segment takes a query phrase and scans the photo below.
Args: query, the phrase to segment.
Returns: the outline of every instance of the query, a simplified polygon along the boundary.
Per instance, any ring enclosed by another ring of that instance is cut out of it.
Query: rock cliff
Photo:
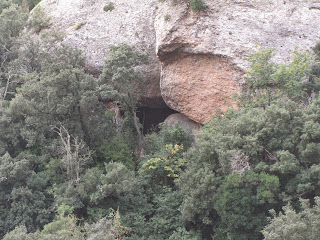
[[[138,1],[134,0],[118,0],[113,2],[114,10],[105,12],[102,8],[109,3],[103,0],[42,0],[41,5],[51,18],[53,28],[62,30],[67,34],[66,43],[80,48],[87,54],[87,67],[93,71],[101,70],[104,60],[108,55],[108,45],[120,42],[125,42],[150,53],[150,65],[142,66],[141,70],[148,79],[148,83],[142,91],[142,105],[149,106],[162,106],[159,83],[160,77],[161,94],[164,100],[169,107],[200,123],[210,119],[217,109],[225,110],[228,106],[234,104],[232,94],[241,91],[244,73],[250,67],[246,59],[256,48],[259,43],[267,47],[276,48],[275,62],[284,63],[289,61],[295,48],[299,51],[310,51],[319,39],[320,27],[320,2],[311,0],[205,0],[207,7],[205,11],[194,12],[189,9],[188,0],[166,0],[160,3],[155,0]],[[82,28],[76,28],[80,23]]]
[[[245,71],[249,69],[249,63],[245,59],[261,44],[269,48],[275,48],[276,54],[274,61],[278,63],[284,63],[292,59],[294,49],[311,52],[311,48],[319,41],[320,31],[320,1],[275,0],[206,0],[207,10],[200,12],[191,12],[186,1],[166,1],[159,4],[155,22],[155,27],[157,39],[156,50],[162,65],[161,84],[162,95],[168,106],[198,122],[208,121],[218,108],[225,110],[229,104],[233,104],[232,95],[236,92],[240,91]]]
[[[51,28],[65,33],[66,37],[65,42],[70,45],[79,48],[85,53],[87,69],[93,73],[97,73],[101,72],[105,60],[108,56],[108,52],[109,46],[115,44],[123,42],[135,46],[137,49],[149,52],[150,64],[140,67],[142,73],[148,80],[144,89],[141,89],[141,97],[140,101],[143,106],[156,107],[162,107],[165,105],[162,99],[159,86],[160,74],[160,64],[155,51],[155,47],[156,39],[154,25],[154,18],[158,5],[156,0],[137,1],[135,0],[119,0],[112,2],[101,0],[43,0],[39,4],[50,18]],[[109,6],[110,3],[115,9],[104,10],[105,6]]]

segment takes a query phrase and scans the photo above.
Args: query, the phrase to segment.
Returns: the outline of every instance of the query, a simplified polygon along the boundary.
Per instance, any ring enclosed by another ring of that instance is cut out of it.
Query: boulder
[[[292,59],[294,50],[312,53],[312,49],[319,40],[320,26],[320,2],[311,0],[298,1],[294,0],[261,0],[257,1],[245,0],[204,0],[207,6],[204,11],[194,12],[189,9],[189,1],[179,0],[167,0],[159,4],[155,22],[155,27],[157,39],[156,50],[162,65],[161,84],[162,96],[169,107],[184,114],[195,121],[202,123],[210,119],[217,109],[225,110],[235,104],[231,97],[242,89],[244,72],[249,69],[250,63],[245,59],[262,45],[268,48],[275,48],[274,62],[279,63],[287,63]]]
[[[186,116],[183,114],[179,113],[175,113],[170,115],[164,121],[169,127],[175,125],[173,124],[178,124],[185,130],[191,132],[195,130],[199,130],[201,128],[201,124],[198,123],[190,119]]]

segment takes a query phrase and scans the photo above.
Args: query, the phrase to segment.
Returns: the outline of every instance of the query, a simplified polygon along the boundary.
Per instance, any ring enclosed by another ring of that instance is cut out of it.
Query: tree
[[[263,107],[270,106],[275,101],[281,98],[288,98],[297,102],[308,102],[310,98],[310,84],[311,80],[310,78],[311,68],[314,62],[313,56],[296,52],[294,52],[294,57],[291,63],[286,65],[278,65],[272,62],[272,59],[274,55],[274,49],[265,49],[261,48],[259,51],[251,55],[248,59],[251,63],[251,68],[247,73],[245,80],[248,88],[247,93],[239,95],[239,105],[242,107]]]
[[[185,172],[181,174],[181,189],[183,197],[182,210],[182,215],[188,226],[201,231],[204,238],[210,238],[218,229],[218,225],[225,215],[224,208],[218,207],[217,202],[219,198],[221,203],[230,197],[232,203],[237,204],[236,197],[241,204],[241,196],[250,196],[250,191],[255,192],[255,190],[244,188],[237,185],[229,192],[228,188],[225,188],[228,174],[240,173],[244,174],[249,170],[259,174],[265,173],[279,179],[279,196],[275,198],[276,202],[271,206],[279,210],[285,201],[291,200],[294,204],[301,197],[312,200],[319,192],[319,140],[319,120],[318,116],[319,102],[317,96],[307,108],[289,100],[284,101],[280,100],[265,108],[252,108],[240,111],[231,111],[222,116],[218,116],[210,123],[206,125],[197,137],[197,146],[191,149],[185,154],[184,159],[187,163]],[[255,203],[251,202],[248,206],[253,207]],[[242,210],[246,209],[247,205],[244,207],[238,207]],[[244,202],[257,198],[253,193],[252,199]],[[232,217],[231,211],[226,215]],[[226,230],[230,235],[232,230]],[[264,205],[264,212],[268,207]],[[236,223],[231,225],[235,227]]]
[[[138,122],[136,114],[136,109],[138,101],[138,92],[141,88],[144,82],[144,80],[141,75],[137,72],[135,68],[140,65],[146,64],[147,58],[147,54],[143,52],[139,52],[132,47],[126,44],[118,44],[120,45],[110,47],[109,57],[106,61],[103,72],[100,77],[100,81],[105,84],[110,85],[119,93],[117,97],[121,105],[121,109],[128,111],[132,114],[134,126],[136,130],[137,136],[137,146],[136,157],[139,159],[142,155],[142,134]],[[137,168],[137,162],[136,165]]]
[[[99,185],[97,186],[97,190],[91,196],[91,201],[95,203],[101,203],[103,202],[110,207],[114,207],[112,204],[115,199],[119,198],[124,195],[128,195],[134,191],[135,179],[133,173],[129,170],[121,163],[114,163],[113,162],[105,164],[105,169],[106,173],[101,176]],[[109,198],[110,202],[105,201]]]
[[[301,206],[302,210],[298,212],[294,210],[290,203],[283,208],[283,214],[281,211],[278,216],[275,210],[270,210],[271,215],[272,213],[272,218],[269,218],[269,223],[262,231],[265,240],[280,240],[284,239],[301,240],[315,240],[320,238],[320,198],[316,197],[314,206],[310,208],[310,202],[307,200],[300,199]]]
[[[41,233],[36,233],[36,236],[38,236],[38,239],[51,240],[51,239],[64,240],[80,240],[84,239],[84,236],[82,228],[77,225],[77,219],[72,213],[73,209],[70,206],[62,204],[57,210],[57,215],[55,219],[51,222],[44,226],[43,231],[42,229]]]
[[[112,209],[109,215],[100,219],[100,220],[93,224],[85,226],[87,231],[87,238],[85,239],[92,240],[112,240],[116,239],[118,240],[122,240],[126,239],[125,235],[126,236],[128,229],[122,225],[121,220],[119,209],[115,211],[115,210]]]
[[[231,174],[226,176],[225,180],[218,190],[214,202],[214,206],[221,220],[218,229],[216,230],[215,239],[237,239],[241,240],[252,239],[261,239],[261,234],[260,232],[267,223],[267,217],[266,219],[267,210],[277,203],[277,196],[279,189],[279,180],[276,176],[272,176],[265,173],[258,174],[251,171],[247,171],[241,174]]]
[[[146,177],[150,178],[152,183],[165,186],[169,186],[174,187],[174,183],[180,182],[179,176],[185,166],[185,162],[181,155],[181,151],[183,148],[183,146],[168,144],[162,154],[158,157],[152,158],[146,161],[141,167],[139,172]]]
[[[221,182],[221,178],[219,172],[219,165],[217,156],[211,142],[214,136],[203,131],[198,135],[197,146],[192,148],[185,154],[184,158],[186,162],[186,170],[181,175],[180,187],[183,198],[182,207],[181,205],[182,218],[187,227],[200,232],[203,239],[211,239],[217,224],[219,218],[215,209],[214,208],[214,197]]]
[[[90,75],[84,72],[84,59],[80,51],[64,46],[53,46],[53,42],[38,42],[35,40],[31,42],[26,42],[16,63],[16,78],[20,79],[23,83],[9,107],[4,109],[3,116],[1,123],[2,127],[7,133],[2,135],[3,142],[10,146],[17,151],[19,145],[23,148],[27,147],[31,148],[37,145],[46,146],[42,148],[55,152],[56,144],[54,140],[57,136],[54,132],[50,131],[53,126],[63,125],[73,137],[77,137],[84,140],[89,147],[97,147],[103,139],[107,139],[114,134],[112,116],[105,111],[105,107],[101,99],[103,92],[99,87],[97,79]],[[30,54],[34,58],[28,58]]]
[[[1,213],[0,222],[0,236],[20,225],[25,225],[29,231],[34,231],[40,228],[51,220],[52,215],[49,209],[52,200],[47,192],[48,177],[40,172],[36,172],[35,166],[37,161],[42,160],[36,156],[27,152],[23,152],[18,157],[13,158],[7,153],[0,158],[0,192],[0,209]]]
[[[1,1],[0,6],[0,112],[4,106],[5,101],[10,99],[14,96],[16,87],[17,87],[19,82],[14,78],[14,74],[10,66],[15,59],[17,58],[19,45],[19,39],[21,31],[25,27],[28,15],[27,12],[23,8],[13,4],[11,1]]]
[[[63,153],[63,164],[67,174],[70,184],[80,184],[80,175],[83,171],[83,166],[85,166],[91,157],[91,153],[86,147],[83,141],[77,139],[79,138],[72,138],[67,130],[62,126],[58,127],[54,127],[52,130],[58,134],[62,143],[61,150],[62,155]],[[71,142],[73,139],[73,143]]]

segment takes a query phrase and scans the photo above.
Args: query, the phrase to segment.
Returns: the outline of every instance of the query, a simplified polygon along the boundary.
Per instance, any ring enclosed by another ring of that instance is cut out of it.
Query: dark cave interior
[[[170,107],[162,108],[156,108],[142,107],[138,107],[137,110],[137,118],[138,116],[140,122],[143,126],[143,134],[147,134],[151,131],[158,131],[158,124],[164,122],[165,119],[170,115],[174,113],[178,113],[176,111],[169,108]]]

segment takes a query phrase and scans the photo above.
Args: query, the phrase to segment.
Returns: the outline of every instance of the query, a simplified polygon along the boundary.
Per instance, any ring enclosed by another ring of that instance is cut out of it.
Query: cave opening
[[[158,125],[163,122],[168,116],[172,114],[177,113],[178,112],[168,107],[162,108],[139,107],[138,107],[137,110],[137,116],[139,120],[143,127],[142,132],[144,134],[150,133],[152,131],[157,131],[159,130]]]

